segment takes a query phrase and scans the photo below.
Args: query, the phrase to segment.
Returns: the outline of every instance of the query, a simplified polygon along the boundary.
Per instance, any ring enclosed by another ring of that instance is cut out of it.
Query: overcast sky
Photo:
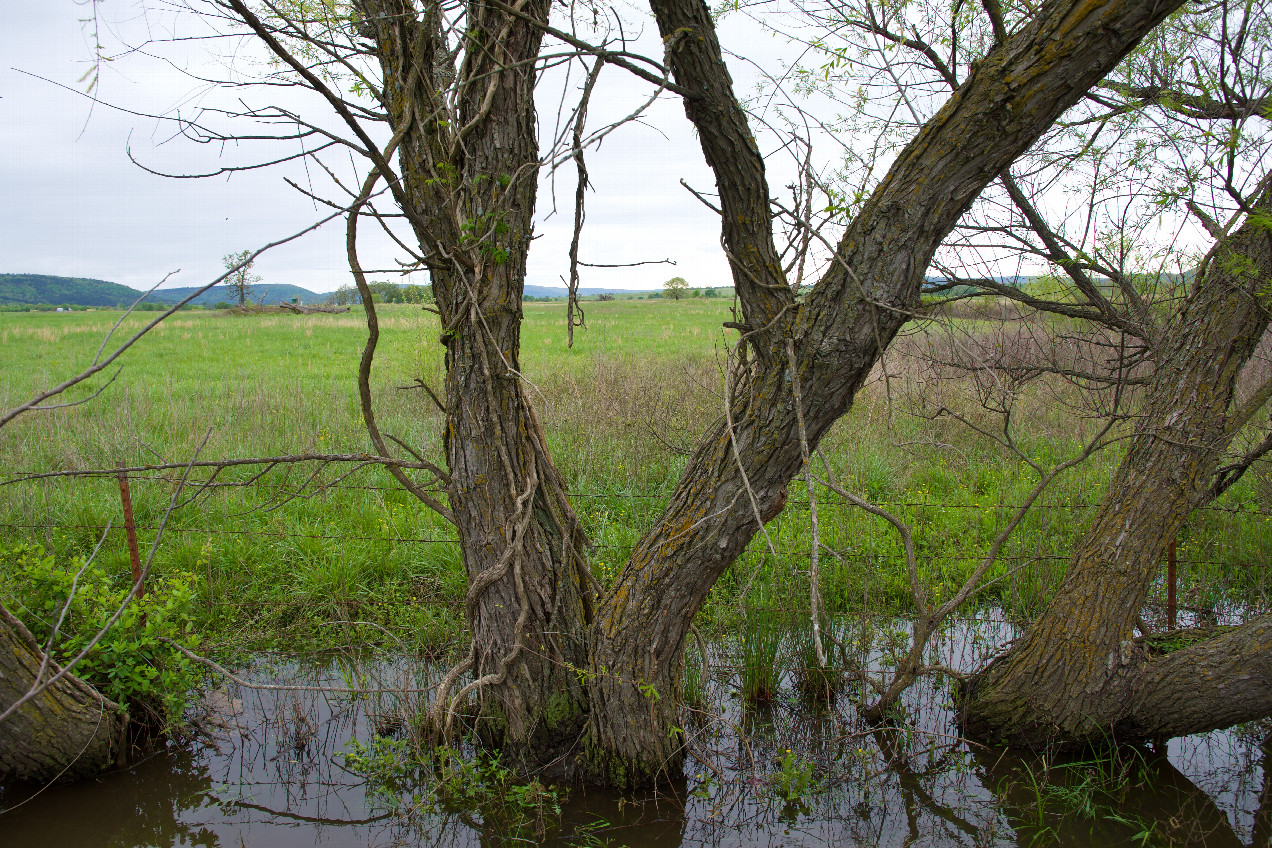
[[[295,164],[207,179],[171,179],[147,173],[129,160],[129,154],[150,168],[177,173],[202,173],[280,153],[260,147],[224,148],[173,138],[173,125],[137,113],[164,114],[225,102],[225,92],[212,91],[190,76],[222,76],[226,69],[215,58],[227,49],[224,41],[156,44],[103,66],[97,104],[83,94],[92,45],[88,6],[74,0],[46,0],[7,4],[4,28],[0,29],[0,180],[6,197],[0,216],[0,272],[92,277],[146,289],[177,269],[166,286],[202,285],[221,273],[221,256],[281,238],[322,217],[321,209],[285,184],[284,176],[312,186],[322,177]],[[678,100],[669,97],[653,106],[642,124],[628,125],[609,137],[588,159],[592,185],[580,258],[600,264],[672,258],[677,264],[618,270],[585,269],[583,285],[654,289],[677,274],[696,286],[729,285],[716,219],[679,184],[682,178],[701,191],[712,191],[715,185]],[[350,281],[343,253],[343,226],[334,223],[264,256],[256,268],[266,281],[328,291]],[[563,285],[572,217],[573,167],[557,175],[554,214],[552,184],[546,176],[541,189],[528,284]],[[136,0],[104,0],[99,7],[104,42],[111,49],[119,36],[133,43],[170,34],[199,35],[199,24],[144,11]],[[627,113],[649,95],[651,87],[618,70],[606,70],[591,109],[591,127]],[[741,21],[725,27],[722,40],[739,52],[762,57],[783,49],[776,40]],[[393,258],[382,240],[369,240],[363,265],[389,267]],[[735,68],[741,89],[753,86],[754,76],[746,68]],[[540,116],[551,123],[556,101],[540,99]],[[322,104],[293,101],[308,114],[323,114]],[[239,52],[233,71],[249,69],[252,56]],[[646,23],[645,45],[656,44],[652,21]]]

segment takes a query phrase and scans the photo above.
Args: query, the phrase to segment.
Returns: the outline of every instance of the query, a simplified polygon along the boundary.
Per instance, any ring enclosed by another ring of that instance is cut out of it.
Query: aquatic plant
[[[685,651],[685,661],[681,679],[682,683],[681,697],[684,705],[696,711],[700,711],[706,705],[706,687],[708,670],[703,668],[703,657],[695,644],[690,642]]]
[[[778,664],[785,625],[777,613],[765,606],[762,600],[747,611],[738,644],[740,687],[741,696],[749,705],[764,706],[772,702],[777,692],[780,679]]]
[[[442,811],[478,814],[502,834],[524,841],[528,838],[541,839],[561,813],[561,805],[568,792],[565,788],[547,785],[536,778],[523,780],[487,751],[468,756],[452,747],[415,746],[404,740],[375,735],[368,744],[351,738],[348,750],[337,755],[346,770],[363,778],[369,800],[374,806],[394,812],[427,808]]]
[[[815,791],[813,776],[816,764],[811,760],[786,748],[776,761],[777,769],[770,775],[769,785],[776,796],[788,805],[802,805],[807,795]]]
[[[845,651],[841,642],[830,637],[829,633],[823,631],[822,643],[826,661],[824,666],[818,660],[813,631],[811,623],[806,622],[792,630],[790,635],[796,686],[805,697],[815,702],[830,703],[843,688],[845,683]]]

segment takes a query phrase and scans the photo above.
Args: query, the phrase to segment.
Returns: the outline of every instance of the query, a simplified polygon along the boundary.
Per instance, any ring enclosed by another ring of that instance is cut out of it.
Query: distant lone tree
[[[246,261],[252,252],[246,250],[236,253],[226,254],[223,258],[223,264],[228,269],[238,268],[226,279],[226,287],[236,300],[239,307],[244,308],[249,297],[253,296],[253,285],[261,281],[261,276],[252,273],[253,261]]]
[[[665,282],[663,287],[666,297],[676,300],[686,296],[689,290],[689,285],[684,278],[678,276],[672,278]]]

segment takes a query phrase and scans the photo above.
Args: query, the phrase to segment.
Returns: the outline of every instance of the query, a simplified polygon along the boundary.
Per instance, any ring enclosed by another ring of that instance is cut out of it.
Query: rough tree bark
[[[126,719],[119,706],[74,675],[68,674],[25,703],[0,724],[0,777],[37,782],[74,779],[93,775],[114,764],[122,743]],[[6,710],[30,691],[41,668],[43,649],[25,627],[0,604],[0,712]],[[51,661],[43,673],[45,680],[60,669]]]
[[[586,768],[594,780],[635,785],[678,770],[682,755],[674,704],[685,634],[712,585],[746,546],[802,462],[793,384],[798,379],[806,403],[802,415],[811,447],[850,406],[852,398],[887,345],[918,304],[920,285],[934,251],[982,189],[1038,138],[1056,118],[1109,70],[1179,3],[1119,2],[1096,4],[1063,1],[1044,4],[1035,19],[990,52],[934,118],[910,142],[842,236],[835,261],[804,302],[797,301],[782,272],[773,243],[763,163],[731,87],[705,4],[691,0],[652,0],[678,83],[689,90],[684,101],[720,190],[724,240],[743,310],[747,358],[733,370],[729,415],[702,439],[667,508],[636,547],[615,588],[598,605],[591,666],[603,671],[593,685]]]
[[[448,464],[447,493],[470,585],[466,612],[475,638],[470,670],[475,681],[455,694],[476,694],[481,704],[480,734],[510,761],[526,769],[564,778],[573,772],[568,753],[581,735],[587,701],[579,671],[587,666],[586,631],[594,608],[585,555],[588,544],[569,502],[565,484],[552,462],[520,374],[521,302],[539,171],[534,98],[535,62],[551,5],[545,0],[518,4],[518,16],[481,2],[468,4],[467,41],[484,49],[468,49],[454,82],[454,107],[443,100],[456,69],[433,6],[421,19],[406,0],[369,0],[365,5],[385,79],[384,99],[394,131],[403,134],[398,156],[405,207],[430,268],[446,354],[444,441]]]
[[[1187,306],[1154,351],[1156,369],[1126,454],[1093,521],[1072,556],[1066,577],[1047,609],[1008,653],[989,665],[966,687],[960,711],[965,734],[1029,747],[1068,746],[1181,735],[1223,727],[1272,714],[1272,616],[1266,615],[1164,656],[1153,656],[1133,639],[1133,626],[1157,574],[1166,548],[1193,509],[1207,498],[1221,457],[1237,432],[1232,410],[1236,379],[1269,325],[1268,287],[1272,277],[1272,232],[1257,214],[1217,248]],[[1259,208],[1272,208],[1272,192],[1265,192]]]

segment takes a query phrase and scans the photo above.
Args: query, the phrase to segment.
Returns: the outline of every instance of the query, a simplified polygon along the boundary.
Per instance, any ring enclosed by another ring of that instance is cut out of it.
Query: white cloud
[[[322,176],[297,164],[201,180],[179,180],[150,175],[129,161],[128,151],[151,168],[178,173],[204,172],[272,153],[251,145],[221,148],[174,137],[174,125],[90,101],[77,80],[86,68],[92,47],[81,22],[89,8],[72,0],[36,4],[15,4],[1,36],[8,67],[0,71],[0,177],[9,199],[0,216],[0,271],[95,277],[146,288],[179,267],[168,285],[196,285],[217,276],[223,254],[260,245],[300,229],[325,213],[284,183],[285,175],[304,185]],[[671,275],[684,276],[697,286],[729,284],[716,217],[679,185],[682,178],[701,191],[712,193],[715,185],[678,99],[665,96],[639,122],[621,128],[587,156],[592,185],[581,252],[584,262],[619,263],[670,258],[678,265],[584,270],[584,286],[655,288]],[[205,76],[225,75],[214,55],[231,47],[227,42],[154,43],[104,66],[99,91],[109,103],[141,113],[165,113],[179,106],[183,115],[223,102],[234,92],[211,91],[178,69]],[[268,280],[328,291],[349,280],[343,253],[343,229],[338,222],[262,257],[256,269]],[[553,286],[567,273],[574,183],[573,164],[567,164],[554,177],[544,176],[528,282]],[[102,22],[116,35],[136,43],[148,35],[202,33],[197,20],[167,18],[130,7],[101,5]],[[590,127],[627,114],[651,94],[651,86],[620,70],[607,68],[592,103]],[[386,239],[369,240],[364,265],[392,267]],[[557,111],[553,93],[542,95],[540,114],[550,126]],[[232,58],[237,67],[260,60],[242,46]],[[638,46],[658,47],[651,22]],[[326,114],[310,100],[305,115]],[[294,105],[301,94],[282,92]]]

